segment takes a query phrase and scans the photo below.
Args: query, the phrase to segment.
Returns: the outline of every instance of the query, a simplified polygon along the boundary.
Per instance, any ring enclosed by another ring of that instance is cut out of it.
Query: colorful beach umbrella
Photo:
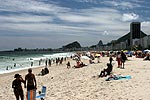
[[[81,56],[82,59],[86,59],[88,60],[91,59],[87,56]]]
[[[148,50],[144,50],[143,52],[150,52],[150,50],[146,49]]]
[[[101,54],[98,53],[94,56],[98,57],[101,57]]]
[[[124,53],[125,51],[125,53],[129,51],[127,50],[123,50]]]

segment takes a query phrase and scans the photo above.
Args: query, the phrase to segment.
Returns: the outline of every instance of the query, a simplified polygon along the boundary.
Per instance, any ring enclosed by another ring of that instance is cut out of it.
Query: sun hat
[[[14,78],[20,77],[22,75],[16,74],[15,73]]]

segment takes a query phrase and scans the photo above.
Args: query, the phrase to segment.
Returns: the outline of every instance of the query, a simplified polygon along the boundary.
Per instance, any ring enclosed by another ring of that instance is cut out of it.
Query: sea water
[[[73,56],[74,54],[74,52],[61,53],[45,52],[35,52],[31,51],[33,52],[29,51],[31,52],[1,52],[0,55],[0,74],[13,72],[15,71],[31,68],[39,67],[39,63],[40,59],[42,61],[40,65],[40,66],[44,66],[45,65],[45,61],[48,59],[55,59],[59,57],[64,57],[62,58]],[[33,61],[33,66],[31,66],[31,64]]]

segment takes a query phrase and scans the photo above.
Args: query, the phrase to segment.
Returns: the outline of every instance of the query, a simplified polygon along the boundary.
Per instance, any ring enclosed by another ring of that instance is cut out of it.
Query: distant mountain
[[[101,39],[97,45],[98,46],[102,46],[103,44],[102,40]]]
[[[68,45],[63,46],[63,49],[70,49],[77,48],[81,48],[81,46],[79,42],[75,41],[75,42],[67,44]]]
[[[97,48],[104,45],[103,44],[103,43],[101,39],[98,43],[98,44],[90,46],[90,48]]]

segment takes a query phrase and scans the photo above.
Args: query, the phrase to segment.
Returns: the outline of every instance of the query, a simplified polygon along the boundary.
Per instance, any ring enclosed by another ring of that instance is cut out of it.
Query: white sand
[[[117,62],[114,66],[113,70],[113,74],[130,75],[131,75],[132,79],[128,80],[121,80],[105,81],[106,78],[93,78],[93,76],[97,76],[104,67],[106,67],[106,63],[107,63],[109,58],[107,57],[103,57],[101,61],[103,62],[101,63],[95,64],[91,64],[86,67],[76,69],[72,68],[68,69],[66,67],[66,63],[68,62],[63,62],[63,65],[61,65],[57,66],[53,65],[49,67],[50,73],[44,76],[36,76],[38,87],[37,85],[38,90],[40,90],[42,85],[44,85],[47,87],[47,91],[45,100],[150,100],[150,62],[148,61],[143,61],[143,59],[137,58],[131,57],[133,58],[127,58],[130,60],[125,62],[125,69],[121,69],[117,68]],[[11,89],[12,82],[14,79],[14,74],[17,73],[21,74],[23,77],[27,74],[27,70],[23,70],[23,71],[0,75],[0,100],[15,100],[15,96],[14,95],[12,87]],[[38,74],[42,68],[37,68],[32,70],[34,74]],[[71,65],[75,65],[75,61],[71,60]],[[82,61],[88,65],[88,61],[84,60]],[[24,94],[26,94],[26,89],[24,89]]]

